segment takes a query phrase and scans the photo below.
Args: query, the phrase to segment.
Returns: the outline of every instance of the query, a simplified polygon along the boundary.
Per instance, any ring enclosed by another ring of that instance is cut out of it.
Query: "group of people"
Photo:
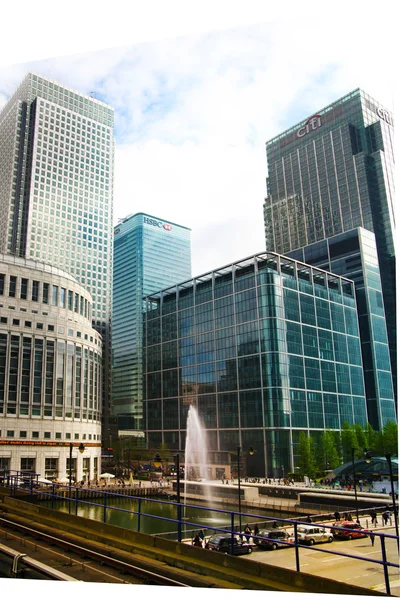
[[[201,529],[194,537],[192,541],[192,545],[195,546],[200,547],[204,547],[205,533],[203,529]]]

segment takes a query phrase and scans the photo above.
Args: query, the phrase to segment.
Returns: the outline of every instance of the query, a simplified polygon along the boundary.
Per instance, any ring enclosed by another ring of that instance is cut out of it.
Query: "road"
[[[300,570],[307,573],[384,592],[386,591],[383,567],[381,565],[360,560],[326,553],[317,550],[327,550],[359,556],[382,561],[382,554],[380,540],[376,535],[375,544],[372,548],[370,538],[364,538],[345,541],[334,541],[329,544],[325,543],[316,545],[311,548],[307,546],[300,546],[299,553]],[[295,548],[282,548],[273,551],[256,549],[251,554],[243,556],[243,560],[253,560],[263,563],[296,570]],[[389,567],[389,578],[391,589],[391,595],[400,596],[400,589],[399,570],[393,567]],[[388,561],[398,564],[399,560],[397,545],[395,540],[386,538],[385,543]],[[384,532],[395,536],[395,528],[386,528]]]

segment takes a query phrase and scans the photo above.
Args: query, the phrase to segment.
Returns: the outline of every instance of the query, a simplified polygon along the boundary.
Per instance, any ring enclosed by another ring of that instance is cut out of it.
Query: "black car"
[[[253,540],[260,548],[266,549],[270,549],[274,550],[281,546],[287,546],[282,542],[288,541],[289,535],[286,530],[282,529],[275,529],[271,530],[260,530],[258,533],[258,537]]]
[[[231,554],[231,536],[224,534],[215,534],[210,537],[205,547],[210,550]],[[233,551],[233,555],[250,554],[252,551],[252,546],[242,541],[236,537],[234,537],[233,542],[234,542]]]

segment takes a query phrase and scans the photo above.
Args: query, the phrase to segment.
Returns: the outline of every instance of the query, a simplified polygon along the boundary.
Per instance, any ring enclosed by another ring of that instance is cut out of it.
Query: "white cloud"
[[[359,12],[356,29],[350,6],[345,15],[338,10],[328,14],[305,12],[303,19],[294,14],[283,21],[165,41],[148,43],[20,66],[0,73],[0,100],[11,93],[28,68],[48,75],[86,93],[95,91],[97,96],[115,107],[117,144],[115,167],[115,219],[141,210],[192,228],[193,252],[193,273],[197,274],[264,249],[263,212],[266,170],[265,141],[358,86],[392,109],[392,92],[390,52],[383,56],[376,50],[386,42],[384,28],[377,28],[371,15]],[[370,40],[374,48],[368,51],[364,40]]]

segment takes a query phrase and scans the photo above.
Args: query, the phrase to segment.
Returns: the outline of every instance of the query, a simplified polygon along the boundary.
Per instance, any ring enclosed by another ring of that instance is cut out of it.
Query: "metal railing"
[[[38,491],[31,480],[30,490],[24,490],[32,503],[38,495],[51,502],[51,507],[55,508],[55,503],[61,500],[67,500],[69,504],[69,510],[71,514],[71,504],[75,508],[74,512],[77,516],[79,505],[102,507],[102,522],[107,523],[110,510],[137,516],[137,532],[141,532],[141,525],[143,517],[171,523],[171,529],[176,526],[175,538],[179,542],[183,540],[182,532],[190,532],[201,529],[206,529],[201,522],[194,522],[183,518],[186,509],[195,509],[199,511],[211,511],[222,515],[229,515],[230,526],[208,526],[206,532],[230,534],[230,552],[234,554],[235,537],[245,535],[235,525],[240,519],[255,523],[265,522],[265,528],[278,521],[281,527],[290,527],[294,529],[293,541],[275,540],[282,544],[295,548],[296,570],[300,572],[301,567],[300,562],[299,548],[302,544],[299,539],[297,531],[299,525],[310,525],[310,521],[277,517],[269,517],[264,515],[234,511],[230,510],[158,499],[144,498],[139,496],[120,494],[116,491],[98,490],[102,496],[102,503],[85,500],[80,495],[81,488],[73,486],[67,486],[68,498],[62,497],[57,492],[61,487],[64,491],[67,487],[54,483],[45,487],[52,489]],[[374,530],[373,535],[380,538],[381,559],[373,559],[358,555],[338,552],[334,550],[310,546],[310,550],[336,555],[382,566],[384,574],[386,593],[390,595],[389,567],[399,568],[399,564],[393,563],[387,560],[386,542],[389,538],[398,541],[397,536],[386,533],[379,533]],[[142,502],[167,505],[175,507],[176,513],[176,518],[157,515],[142,511]],[[137,510],[113,506],[111,500],[117,498],[128,499],[137,502]],[[312,525],[332,529],[336,527],[322,522],[317,522],[318,517],[314,516]],[[10,488],[10,495],[15,496],[20,488],[7,482],[4,484]],[[160,533],[156,535],[171,538],[174,532]],[[263,537],[251,535],[254,541]],[[352,531],[351,529],[341,528],[342,531]],[[322,516],[327,518],[327,514]]]

